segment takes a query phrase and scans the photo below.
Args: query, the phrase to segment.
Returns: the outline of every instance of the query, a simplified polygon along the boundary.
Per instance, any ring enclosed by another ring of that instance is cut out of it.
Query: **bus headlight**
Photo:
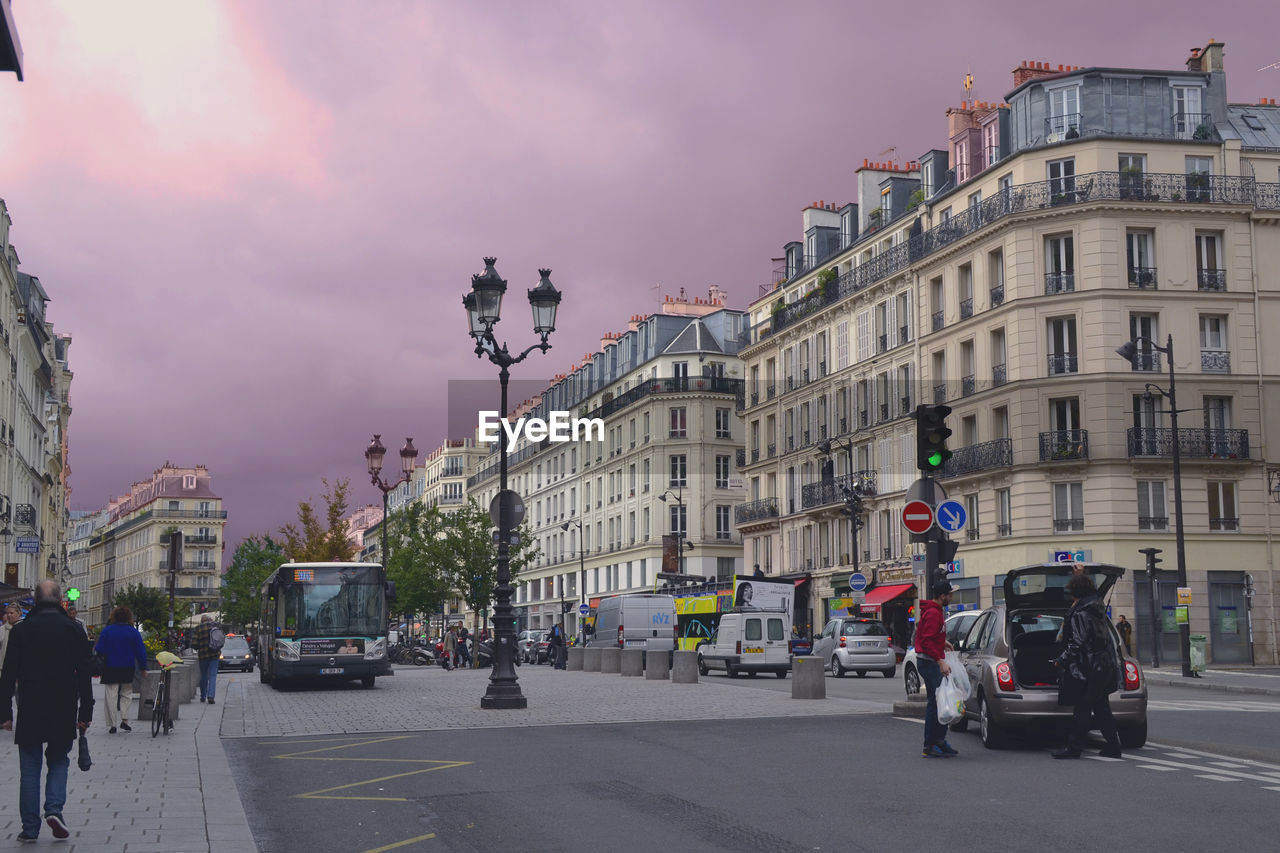
[[[384,658],[386,654],[386,642],[385,638],[379,638],[367,646],[364,657],[367,660],[374,660]]]
[[[300,656],[298,649],[288,641],[284,640],[276,640],[273,649],[275,655],[279,660],[286,661],[300,661]]]

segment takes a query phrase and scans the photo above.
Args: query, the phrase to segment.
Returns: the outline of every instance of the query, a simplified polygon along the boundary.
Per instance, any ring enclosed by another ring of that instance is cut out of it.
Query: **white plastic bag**
[[[942,725],[951,725],[964,719],[965,702],[969,694],[970,684],[967,674],[958,657],[954,652],[948,652],[946,658],[951,673],[943,679],[936,693],[938,720]]]
[[[950,677],[963,696],[967,698],[970,692],[971,686],[968,678],[967,673],[956,652],[952,651],[948,651],[944,657],[949,666],[951,671]]]

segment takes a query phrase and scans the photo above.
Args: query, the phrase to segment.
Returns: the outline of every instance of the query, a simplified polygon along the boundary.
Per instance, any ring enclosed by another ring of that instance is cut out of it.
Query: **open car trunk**
[[[1045,613],[1042,609],[1034,612],[1014,613],[1010,615],[1010,662],[1015,682],[1019,687],[1028,688],[1056,689],[1059,682],[1059,670],[1051,663],[1062,652],[1062,644],[1058,638],[1064,613]]]

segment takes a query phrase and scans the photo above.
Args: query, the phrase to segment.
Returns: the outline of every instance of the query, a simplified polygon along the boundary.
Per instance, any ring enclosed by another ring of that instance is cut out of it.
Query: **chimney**
[[[1019,66],[1012,71],[1014,88],[1017,88],[1027,81],[1059,73],[1049,68],[1048,63],[1041,63],[1028,60],[1024,60]]]
[[[1199,52],[1201,59],[1200,71],[1211,72],[1224,72],[1224,44],[1217,43],[1214,39],[1210,38],[1207,46]]]

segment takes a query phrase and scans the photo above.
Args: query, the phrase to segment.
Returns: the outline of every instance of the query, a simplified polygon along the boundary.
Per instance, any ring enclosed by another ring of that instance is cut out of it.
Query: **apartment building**
[[[663,535],[671,534],[684,545],[682,555],[671,549],[666,568],[712,579],[727,579],[743,570],[742,540],[732,525],[732,508],[743,500],[742,484],[735,470],[742,450],[741,425],[733,413],[743,386],[742,366],[737,353],[746,313],[726,308],[723,292],[713,286],[706,297],[668,296],[657,313],[630,317],[626,331],[603,335],[599,352],[588,353],[538,397],[526,402],[512,416],[546,417],[555,410],[604,421],[604,441],[522,443],[508,455],[508,485],[525,499],[526,519],[541,547],[541,558],[517,577],[515,605],[519,627],[548,627],[559,618],[561,603],[591,602],[611,594],[652,590],[663,565]],[[498,490],[498,453],[494,444],[485,462],[467,482],[467,494],[486,507]],[[566,631],[577,632],[576,610],[565,617]]]
[[[1228,102],[1222,44],[1211,42],[1174,70],[1058,66],[1024,61],[1014,71],[1013,87],[999,104],[967,101],[947,112],[947,144],[905,165],[863,163],[853,204],[814,204],[804,211],[805,240],[787,244],[785,264],[753,304],[742,356],[747,372],[747,501],[735,511],[748,557],[770,574],[802,573],[810,579],[814,624],[850,605],[848,579],[855,557],[876,579],[867,601],[899,619],[920,586],[899,516],[907,487],[916,479],[913,410],[920,401],[950,404],[953,449],[942,482],[970,515],[952,575],[960,607],[982,607],[1002,599],[1004,573],[1017,566],[1065,557],[1112,562],[1131,569],[1112,597],[1113,614],[1127,613],[1146,658],[1158,626],[1162,660],[1176,660],[1173,446],[1179,447],[1192,632],[1207,635],[1211,662],[1277,661],[1275,574],[1270,530],[1280,479],[1268,462],[1280,420],[1276,389],[1280,352],[1262,335],[1280,316],[1280,110],[1272,100],[1247,105]],[[865,500],[857,554],[844,508],[844,486],[857,488]],[[1155,606],[1138,548],[1163,548]],[[1170,421],[1168,356],[1158,351],[1172,336],[1179,422],[1176,436]],[[1132,366],[1114,351],[1132,339],[1139,349]]]
[[[128,493],[111,500],[105,509],[106,523],[96,526],[88,542],[89,590],[87,599],[95,604],[97,610],[84,609],[84,619],[90,624],[105,625],[115,593],[129,586],[139,585],[169,590],[169,550],[171,533],[176,530],[183,534],[183,551],[174,579],[176,599],[214,608],[220,595],[224,535],[227,513],[213,489],[211,476],[206,466],[180,467],[167,462],[146,479],[133,483]]]
[[[458,439],[449,439],[429,454],[424,463],[424,492],[421,498],[426,505],[439,507],[443,512],[450,512],[465,502],[466,483],[486,459],[489,453],[489,447],[481,444],[473,437]]]

